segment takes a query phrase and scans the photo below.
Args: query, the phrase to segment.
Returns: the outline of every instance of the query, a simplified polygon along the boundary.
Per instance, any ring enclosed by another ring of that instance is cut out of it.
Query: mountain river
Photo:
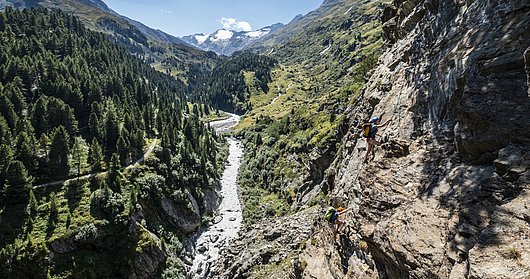
[[[213,220],[212,224],[202,229],[191,238],[189,243],[187,249],[194,256],[192,265],[187,278],[209,278],[211,265],[219,258],[219,251],[231,240],[237,237],[238,233],[242,226],[242,210],[238,193],[237,176],[243,153],[243,148],[241,142],[235,138],[229,137],[227,141],[229,145],[229,151],[228,160],[221,181],[221,203]],[[239,115],[230,114],[230,118],[223,120],[211,122],[210,125],[215,128],[220,135],[229,132],[233,126],[237,125],[240,119]]]

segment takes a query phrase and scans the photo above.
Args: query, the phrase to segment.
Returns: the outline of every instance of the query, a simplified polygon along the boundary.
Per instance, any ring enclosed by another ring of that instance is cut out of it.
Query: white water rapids
[[[242,226],[242,210],[238,194],[237,176],[243,152],[243,147],[239,140],[232,138],[228,138],[229,150],[228,161],[222,176],[221,183],[221,190],[219,193],[222,199],[216,215],[213,220],[213,224],[198,232],[192,239],[191,247],[194,254],[193,263],[191,269],[188,274],[188,278],[208,278],[210,273],[210,267],[219,257],[219,251],[231,240],[237,237],[238,233]],[[232,113],[229,119],[212,122],[209,124],[220,134],[226,133],[239,122],[240,117]]]

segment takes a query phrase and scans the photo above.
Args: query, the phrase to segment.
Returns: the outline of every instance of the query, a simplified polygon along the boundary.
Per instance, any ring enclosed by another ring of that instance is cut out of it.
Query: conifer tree
[[[100,139],[100,125],[99,120],[96,114],[95,113],[91,113],[89,117],[89,127],[90,133],[92,137]]]
[[[66,221],[66,227],[68,230],[69,226],[70,228],[72,216],[71,212],[68,212],[67,218]]]
[[[11,143],[11,132],[9,127],[5,119],[1,114],[0,117],[0,144],[5,144],[10,145]]]
[[[134,131],[135,126],[136,126],[133,122],[133,120],[130,113],[125,113],[124,118],[124,128],[131,132]]]
[[[13,159],[13,154],[12,150],[9,146],[5,144],[1,144],[0,147],[0,190],[2,190],[5,185],[5,180],[7,179],[8,171],[7,172],[8,166],[9,166]]]
[[[131,142],[130,140],[131,148],[131,155],[134,160],[135,160],[141,156],[143,152],[144,142],[144,135],[142,131],[141,130],[137,130],[131,133]]]
[[[48,129],[53,129],[57,127],[62,126],[67,130],[69,134],[75,134],[77,129],[77,122],[74,116],[73,110],[66,104],[60,99],[53,97],[49,97],[46,110],[47,111]]]
[[[98,142],[96,138],[93,138],[92,143],[89,149],[88,162],[91,166],[92,172],[97,172],[101,170],[102,170],[103,153],[101,147]]]
[[[29,171],[33,170],[36,164],[34,154],[35,153],[31,146],[32,146],[28,134],[25,132],[21,132],[18,136],[17,140],[17,144],[16,146],[17,152],[16,159],[22,162]]]
[[[119,137],[119,123],[117,115],[113,104],[108,106],[108,110],[105,116],[104,126],[105,136],[105,148],[107,155],[107,159],[116,151],[116,147],[117,141]]]
[[[51,141],[47,134],[42,134],[39,140],[39,148],[43,150],[46,157],[47,158],[48,158],[49,152],[49,148],[51,144]]]
[[[7,186],[6,191],[6,195],[10,203],[22,203],[27,201],[28,193],[28,189],[31,185],[33,179],[28,173],[22,162],[15,160],[8,165],[7,171],[7,177],[6,182]]]
[[[84,162],[84,158],[82,152],[84,151],[82,150],[83,146],[82,139],[78,137],[76,137],[74,141],[74,144],[72,150],[76,169],[76,173],[78,177],[81,173],[81,168]]]
[[[60,126],[55,129],[52,135],[52,140],[49,153],[49,164],[50,170],[52,175],[68,175],[69,173],[68,156],[70,148],[69,147],[69,136],[64,127]]]
[[[129,160],[130,162],[130,153],[129,148],[130,150],[130,144],[128,140],[125,137],[121,136],[120,136],[117,143],[117,152],[118,152],[121,164],[122,165],[126,165]]]
[[[162,115],[162,113],[158,113],[156,117],[156,128],[159,135],[163,133],[164,131],[164,121]]]
[[[23,76],[24,72],[27,72],[27,66],[22,63],[17,66],[19,67],[18,71],[17,76],[15,76],[13,80],[6,85],[4,91],[10,93],[10,98],[12,105],[13,103],[13,108],[18,115],[19,115],[28,108],[24,97],[22,91],[23,86],[21,76]]]
[[[33,217],[35,216],[37,212],[38,204],[32,188],[30,188],[29,191],[29,196],[28,213],[31,214],[29,215]]]
[[[18,118],[14,109],[14,106],[10,100],[4,95],[0,95],[0,115],[2,115],[5,119],[12,132],[16,129],[16,123],[18,122]]]
[[[47,115],[46,109],[47,105],[45,99],[41,97],[37,99],[37,100],[34,107],[32,119],[33,126],[36,134],[39,138],[43,133],[47,132],[47,126],[46,113]]]
[[[114,153],[113,153],[111,157],[111,160],[109,168],[107,182],[111,190],[112,190],[117,193],[121,193],[122,184],[122,180],[120,171],[120,167],[121,167],[119,158],[118,154]]]
[[[50,195],[49,217],[49,225],[50,225],[54,226],[57,221],[58,215],[58,210],[56,193],[54,192],[53,191]]]

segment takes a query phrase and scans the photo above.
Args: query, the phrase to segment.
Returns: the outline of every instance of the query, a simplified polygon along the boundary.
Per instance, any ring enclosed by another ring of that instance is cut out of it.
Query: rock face
[[[353,212],[346,217],[348,223],[335,246],[324,221],[318,219],[304,245],[291,251],[291,264],[284,267],[281,278],[529,278],[530,274],[530,64],[530,5],[526,0],[505,1],[427,0],[395,0],[382,14],[385,42],[387,46],[370,80],[363,89],[363,99],[348,109],[348,120],[352,128],[371,116],[384,114],[383,120],[393,119],[387,126],[379,130],[378,139],[384,142],[364,164],[366,142],[351,132],[343,138],[342,151],[326,172],[318,189],[327,189],[334,205],[349,207]],[[279,224],[264,224],[249,232],[226,251],[226,258],[216,274],[233,278],[256,277],[256,266],[268,264],[282,254],[270,247],[281,247],[287,228],[292,223],[286,219]],[[275,232],[277,228],[285,229],[279,234]],[[298,214],[310,216],[305,210]]]
[[[292,216],[269,220],[258,225],[243,233],[245,236],[230,244],[228,248],[222,251],[220,259],[212,268],[212,278],[262,278],[253,268],[260,265],[271,265],[276,267],[282,272],[289,272],[290,269],[295,270],[297,269],[295,265],[298,262],[296,254],[301,253],[307,244],[306,243],[321,222],[320,208],[315,207],[300,212]]]
[[[65,269],[70,268],[83,257],[88,257],[100,260],[105,258],[104,265],[100,261],[96,261],[99,266],[95,269],[92,265],[73,269],[70,274],[74,277],[86,277],[85,268],[90,269],[91,276],[97,278],[109,278],[113,277],[124,278],[153,278],[159,274],[167,258],[176,257],[157,236],[136,222],[123,218],[110,225],[101,225],[87,224],[75,234],[69,237],[55,239],[51,242],[47,260],[57,268]]]
[[[375,150],[373,161],[363,164],[366,142],[358,140],[337,159],[337,173],[331,195],[353,209],[351,240],[358,236],[366,241],[378,278],[527,278],[530,274],[530,221],[528,217],[530,205],[530,160],[530,96],[528,90],[530,31],[530,4],[526,1],[458,1],[400,0],[387,7],[383,15],[385,36],[388,46],[368,84],[363,88],[364,100],[349,112],[350,122],[361,121],[362,115],[381,115],[393,121],[379,132],[380,138],[388,141]],[[354,278],[364,275],[349,268],[333,277],[350,276]],[[344,142],[355,141],[355,137],[349,134]]]
[[[137,212],[133,217],[135,221],[139,222],[143,219],[158,223],[166,223],[170,225],[178,231],[184,234],[189,234],[195,231],[201,226],[201,217],[212,214],[214,207],[219,204],[219,197],[213,189],[204,189],[204,204],[199,204],[187,188],[188,202],[192,205],[191,208],[186,207],[179,204],[170,198],[164,196],[157,201],[147,200],[140,199],[142,210]]]

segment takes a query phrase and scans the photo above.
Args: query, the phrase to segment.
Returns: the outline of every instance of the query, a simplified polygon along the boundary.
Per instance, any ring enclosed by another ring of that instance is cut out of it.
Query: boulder
[[[275,231],[270,231],[265,233],[264,236],[265,239],[269,241],[275,240],[275,239],[279,238],[282,234],[282,232],[278,230],[273,230]]]
[[[208,252],[208,246],[204,244],[203,244],[197,248],[197,251],[202,254],[204,254],[207,250]]]
[[[222,221],[223,217],[221,216],[216,216],[213,221],[213,224],[216,224]]]

